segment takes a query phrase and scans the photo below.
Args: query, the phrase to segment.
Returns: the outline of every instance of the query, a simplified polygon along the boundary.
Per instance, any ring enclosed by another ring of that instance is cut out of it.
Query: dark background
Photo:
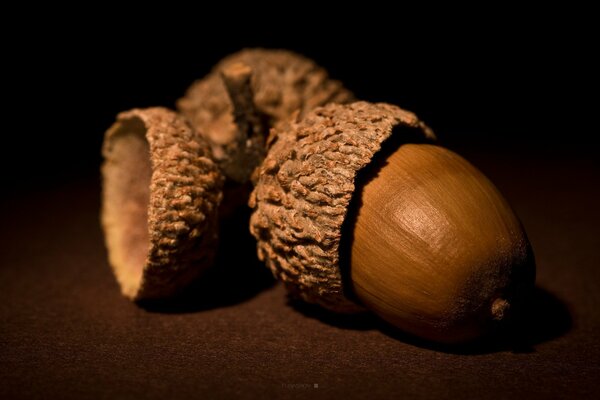
[[[257,16],[245,8],[231,7],[235,12],[225,9],[200,12],[163,7],[130,12],[95,10],[58,18],[44,17],[44,12],[12,34],[19,40],[7,40],[7,66],[16,70],[6,76],[6,87],[14,87],[16,101],[8,107],[15,130],[4,133],[8,182],[25,188],[36,182],[49,183],[97,175],[102,135],[120,110],[157,105],[172,106],[194,80],[202,78],[220,58],[245,47],[287,48],[313,58],[363,100],[390,102],[415,112],[435,130],[444,144],[505,149],[518,153],[541,152],[563,157],[593,155],[590,146],[596,130],[582,122],[594,113],[597,84],[592,57],[594,52],[593,25],[585,19],[585,13],[574,13],[559,9],[519,10],[496,9],[475,14],[472,8],[457,10],[459,17],[441,11],[436,14],[414,11],[396,12],[377,7],[351,10],[304,9],[284,17]],[[9,166],[14,155],[21,156],[25,149],[27,155],[17,168]],[[33,32],[32,36],[18,37],[19,32]],[[15,120],[12,112],[23,116]],[[61,11],[47,10],[54,15]]]
[[[403,5],[395,10],[369,3],[329,10],[323,4],[293,3],[273,17],[244,6],[225,4],[221,10],[146,5],[127,13],[123,8],[85,9],[75,6],[38,6],[20,15],[7,14],[3,30],[4,100],[0,195],[0,398],[355,398],[594,398],[600,389],[600,346],[599,169],[596,152],[597,68],[592,59],[598,49],[592,12],[563,8],[465,8],[413,10]],[[256,46],[291,49],[314,59],[363,100],[392,102],[415,112],[434,129],[442,143],[464,155],[491,178],[508,199],[525,226],[537,258],[537,286],[525,317],[512,331],[470,347],[441,348],[395,332],[372,316],[343,317],[289,301],[257,259],[245,223],[226,222],[217,266],[180,303],[144,310],[123,298],[108,265],[99,223],[101,146],[103,134],[120,110],[157,105],[172,107],[191,82],[204,76],[219,59],[242,48]]]

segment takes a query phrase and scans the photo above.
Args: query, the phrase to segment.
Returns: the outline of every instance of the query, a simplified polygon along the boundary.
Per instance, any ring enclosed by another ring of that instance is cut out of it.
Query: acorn
[[[353,100],[353,95],[338,81],[329,78],[327,72],[310,59],[289,51],[257,48],[242,50],[221,60],[206,77],[192,84],[183,98],[177,102],[177,107],[197,131],[210,145],[213,157],[229,180],[242,184],[248,182],[266,154],[266,142],[270,129],[297,111],[301,116],[308,110],[330,103],[346,103]]]
[[[359,102],[351,104],[320,107],[280,127],[258,175],[258,182],[248,202],[253,209],[250,230],[257,240],[258,255],[294,296],[337,312],[356,312],[368,309],[404,332],[437,342],[460,343],[480,337],[508,318],[534,284],[535,269],[531,247],[520,222],[500,193],[484,175],[460,156],[435,144],[432,131],[413,114],[392,105]]]
[[[218,213],[224,179],[218,167],[211,159],[209,147],[180,116],[169,110],[158,108],[136,109],[119,114],[116,121],[106,133],[103,146],[102,185],[102,203],[101,218],[110,264],[125,296],[136,301],[154,300],[167,298],[179,292],[211,266],[214,258],[217,241]]]
[[[101,216],[110,263],[125,296],[136,301],[167,299],[185,288],[213,264],[218,237],[219,220],[235,217],[240,204],[246,204],[250,186],[249,178],[265,157],[268,131],[294,113],[300,115],[317,106],[332,102],[348,102],[353,95],[311,60],[291,52],[280,50],[251,49],[236,53],[219,62],[208,76],[192,85],[177,105],[183,116],[163,108],[135,109],[118,115],[117,121],[105,134],[103,150],[104,162],[102,167],[103,187]]]

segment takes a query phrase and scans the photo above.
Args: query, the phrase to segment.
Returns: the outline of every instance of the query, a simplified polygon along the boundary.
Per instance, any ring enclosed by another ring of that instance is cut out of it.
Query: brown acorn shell
[[[148,300],[168,297],[188,284],[212,263],[217,240],[217,210],[222,197],[223,178],[217,166],[210,158],[210,149],[180,116],[164,108],[132,109],[119,114],[114,125],[106,132],[103,147],[104,162],[102,166],[103,185],[101,218],[110,262],[124,295],[134,300]]]
[[[326,71],[308,58],[286,50],[246,49],[229,56],[220,61],[206,77],[192,84],[183,98],[178,101],[177,106],[181,113],[188,118],[192,125],[210,144],[214,159],[218,162],[227,177],[239,182],[246,182],[265,156],[264,142],[270,128],[289,117],[293,112],[298,111],[301,115],[314,108],[331,102],[346,103],[353,100],[353,95],[337,81],[329,78]]]
[[[412,113],[389,104],[357,102],[349,105],[332,104],[318,108],[274,131],[270,150],[259,171],[258,182],[250,198],[249,205],[254,209],[250,225],[251,232],[258,241],[258,256],[285,285],[291,294],[311,303],[315,303],[333,311],[344,312],[360,311],[362,307],[349,298],[344,291],[340,262],[340,243],[342,228],[355,188],[355,178],[358,172],[368,164],[393,132],[403,133],[393,128],[403,125],[421,133],[423,138],[434,139],[432,131]]]

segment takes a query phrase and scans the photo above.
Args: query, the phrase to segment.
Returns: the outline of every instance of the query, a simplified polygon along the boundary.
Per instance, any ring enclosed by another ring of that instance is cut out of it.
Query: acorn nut
[[[110,262],[124,295],[135,301],[165,298],[179,291],[211,265],[217,240],[217,212],[222,196],[221,191],[224,179],[217,165],[211,160],[209,147],[180,116],[165,108],[148,108],[120,113],[114,125],[106,132],[103,147],[104,162],[102,166],[103,185],[101,218]]]
[[[535,272],[531,247],[519,221],[499,192],[483,174],[457,154],[433,144],[434,134],[413,114],[391,105],[359,102],[348,105],[330,105],[316,109],[282,127],[259,172],[258,183],[249,200],[253,211],[250,230],[258,241],[258,255],[294,296],[339,312],[361,311],[364,306],[403,331],[430,340],[448,343],[464,342],[482,336],[498,321],[505,320],[524,295],[533,287]]]

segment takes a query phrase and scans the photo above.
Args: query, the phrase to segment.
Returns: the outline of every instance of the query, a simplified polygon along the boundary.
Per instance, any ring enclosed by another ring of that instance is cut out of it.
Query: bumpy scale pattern
[[[217,210],[222,197],[221,191],[224,179],[215,163],[211,160],[208,145],[197,138],[190,126],[180,117],[172,111],[162,108],[136,109],[119,114],[118,120],[137,118],[143,122],[146,128],[146,138],[150,146],[152,172],[148,213],[148,225],[150,246],[140,288],[133,299],[137,300],[167,297],[182,288],[212,263],[216,246],[218,221]]]
[[[394,126],[401,125],[419,129],[426,138],[433,138],[433,133],[413,114],[391,105],[359,102],[348,105],[333,104],[317,108],[303,118],[290,122],[272,135],[273,143],[259,172],[258,183],[251,196],[249,203],[254,210],[249,228],[258,241],[258,257],[264,260],[275,276],[284,282],[290,293],[308,302],[319,304],[333,311],[344,312],[360,311],[361,307],[345,296],[339,264],[339,249],[342,227],[355,187],[354,182],[357,172],[368,164],[384,142],[392,133]]]
[[[265,115],[269,126],[276,126],[278,122],[287,118],[295,111],[299,110],[301,114],[316,107],[332,102],[345,103],[352,101],[353,95],[337,81],[329,79],[327,72],[311,60],[297,54],[284,50],[246,49],[225,58],[216,65],[211,73],[191,86],[184,97],[177,102],[178,109],[190,120],[192,124],[210,143],[215,159],[221,163],[228,163],[226,147],[235,139],[237,127],[234,122],[232,104],[220,74],[227,67],[240,62],[251,68],[252,72],[251,84],[254,95],[254,102],[258,111]],[[231,175],[240,175],[233,169]],[[240,165],[236,167],[243,170],[246,166]]]

